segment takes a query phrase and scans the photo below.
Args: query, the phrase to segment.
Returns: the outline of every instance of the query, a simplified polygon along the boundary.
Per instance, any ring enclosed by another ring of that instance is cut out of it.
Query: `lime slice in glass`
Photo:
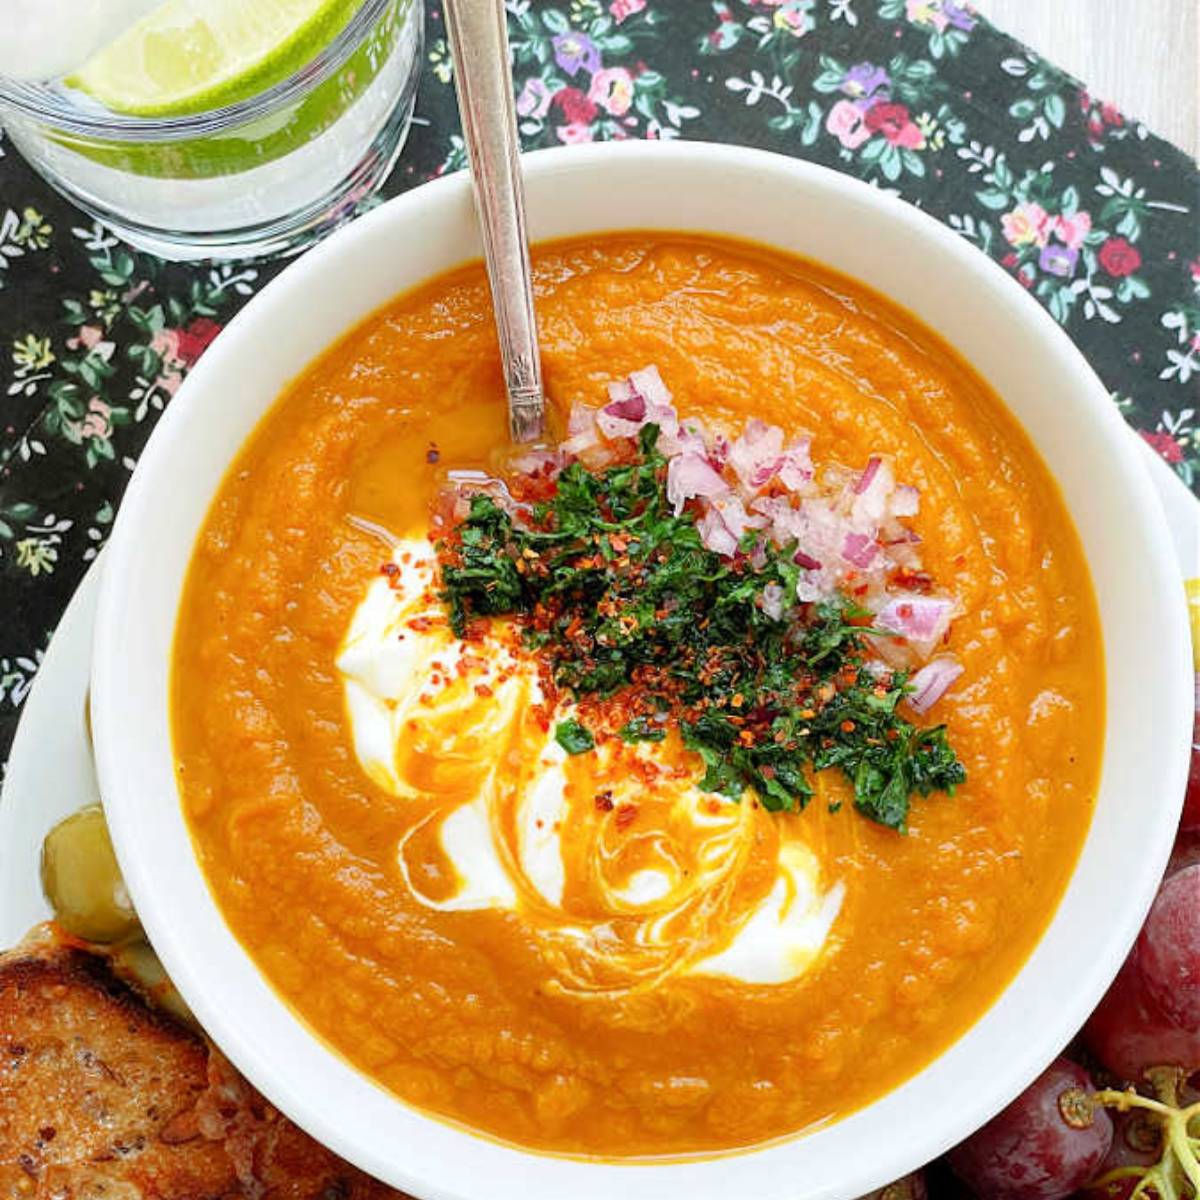
[[[288,77],[319,53],[344,27],[360,0],[167,0],[91,57],[66,83],[82,91],[113,112],[144,117],[185,116],[206,112],[251,97]]]

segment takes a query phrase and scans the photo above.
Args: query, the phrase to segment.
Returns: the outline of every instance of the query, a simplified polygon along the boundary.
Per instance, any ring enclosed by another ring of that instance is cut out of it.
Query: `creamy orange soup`
[[[530,720],[519,649],[488,687],[438,680],[454,638],[444,629],[419,653],[443,690],[380,703],[365,661],[382,563],[403,580],[422,565],[434,497],[449,468],[492,469],[507,435],[502,385],[483,269],[473,264],[439,277],[375,313],[304,370],[263,421],[224,480],[195,550],[178,624],[173,671],[174,738],[182,800],[205,873],[229,924],[274,987],[321,1038],[403,1100],[497,1137],[549,1151],[616,1156],[717,1152],[808,1129],[865,1105],[930,1062],[986,1010],[1032,950],[1062,894],[1089,824],[1103,741],[1102,645],[1088,571],[1061,496],[1026,437],[989,388],[932,332],[880,296],[815,264],[716,238],[644,233],[545,244],[534,253],[546,381],[559,434],[572,403],[602,404],[607,383],[654,362],[682,414],[735,430],[754,416],[809,435],[816,464],[853,470],[878,453],[918,492],[922,565],[959,605],[946,645],[965,670],[924,723],[943,721],[969,776],[957,793],[914,800],[906,836],[854,813],[841,775],[822,771],[813,804],[789,815],[696,792],[697,757],[677,742],[547,758],[544,726]],[[401,627],[424,636],[435,578]],[[555,772],[559,808],[541,822],[545,772]],[[382,627],[382,653],[400,653],[400,626]]]

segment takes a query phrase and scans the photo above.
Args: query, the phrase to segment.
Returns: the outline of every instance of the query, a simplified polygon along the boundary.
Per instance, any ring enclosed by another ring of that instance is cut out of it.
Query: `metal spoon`
[[[511,435],[516,443],[532,442],[542,436],[545,406],[525,221],[524,202],[504,0],[443,0],[462,124],[471,168],[508,397]]]

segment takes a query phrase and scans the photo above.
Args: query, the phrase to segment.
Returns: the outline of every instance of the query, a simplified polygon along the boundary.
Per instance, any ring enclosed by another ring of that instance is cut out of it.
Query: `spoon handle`
[[[503,0],[443,0],[464,135],[474,182],[477,208],[493,302],[509,404],[511,435],[518,444],[541,437],[545,407],[532,287],[505,10]]]

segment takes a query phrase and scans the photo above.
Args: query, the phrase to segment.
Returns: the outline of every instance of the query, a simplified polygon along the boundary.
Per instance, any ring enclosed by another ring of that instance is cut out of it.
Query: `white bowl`
[[[1081,534],[1099,600],[1109,685],[1102,787],[1082,856],[1053,922],[1019,975],[973,1028],[918,1075],[859,1112],[818,1131],[749,1152],[672,1164],[609,1164],[533,1154],[478,1137],[406,1107],[325,1047],[277,997],[226,926],[197,864],[176,792],[168,721],[168,670],[177,607],[194,540],[228,463],[280,391],[314,354],[389,298],[479,252],[468,180],[461,174],[423,186],[365,216],[290,266],[231,322],[181,388],[151,439],[126,494],[107,553],[93,664],[93,713],[100,781],[122,869],[149,935],[180,990],[220,1047],[262,1092],[309,1132],[367,1171],[426,1200],[635,1200],[687,1196],[694,1200],[846,1200],[926,1162],[971,1132],[1023,1088],[1078,1029],[1114,975],[1146,913],[1169,851],[1183,793],[1192,695],[1187,627],[1169,535],[1135,447],[1107,394],[1069,339],[1015,281],[970,245],[915,208],[832,171],[766,153],[713,145],[630,143],[539,152],[525,158],[531,236],[537,239],[624,228],[709,231],[748,238],[820,260],[902,303],[955,346],[1006,400],[1056,475]]]

